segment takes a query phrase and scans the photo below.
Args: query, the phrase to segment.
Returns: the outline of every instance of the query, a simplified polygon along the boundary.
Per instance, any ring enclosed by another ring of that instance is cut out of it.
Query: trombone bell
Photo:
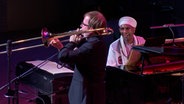
[[[51,34],[48,30],[47,28],[42,28],[41,32],[42,38],[42,42],[44,45],[44,46],[48,47],[49,45],[50,39],[51,41],[51,35],[50,37]]]

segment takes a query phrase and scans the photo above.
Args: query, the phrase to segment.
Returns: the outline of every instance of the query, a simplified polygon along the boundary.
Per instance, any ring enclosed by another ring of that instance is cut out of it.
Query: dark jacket
[[[88,38],[84,41],[75,49],[73,48],[76,48],[76,44],[71,42],[66,45],[65,46],[60,52],[58,56],[59,60],[64,63],[75,64],[74,74],[70,89],[71,89],[77,86],[72,86],[72,83],[76,83],[76,81],[80,82],[79,85],[82,84],[81,86],[83,87],[81,92],[79,91],[78,93],[82,94],[82,97],[78,99],[78,103],[76,103],[76,101],[73,100],[73,102],[75,102],[75,104],[84,104],[82,103],[85,98],[86,94],[87,95],[86,100],[86,104],[105,104],[105,86],[104,82],[105,74],[106,61],[107,55],[107,48],[105,43],[100,36],[96,36]],[[72,101],[70,100],[74,99],[71,97],[70,99],[70,95],[72,96],[72,94],[69,95],[70,104],[71,103],[72,104]],[[78,73],[76,76],[75,72]],[[72,93],[72,90],[69,92]],[[75,82],[73,81],[75,78]]]

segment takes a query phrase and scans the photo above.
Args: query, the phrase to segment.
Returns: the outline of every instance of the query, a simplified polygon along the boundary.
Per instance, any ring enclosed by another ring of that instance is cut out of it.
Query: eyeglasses
[[[89,26],[89,25],[82,22],[81,25],[85,26]]]

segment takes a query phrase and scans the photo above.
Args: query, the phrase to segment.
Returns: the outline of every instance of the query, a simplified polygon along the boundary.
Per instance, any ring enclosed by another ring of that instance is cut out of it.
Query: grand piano
[[[143,74],[141,74],[141,70],[142,70],[140,67],[124,66],[124,70],[117,68],[108,66],[106,69],[107,76],[106,79],[107,96],[107,100],[108,104],[144,104],[147,102],[154,102],[154,104],[170,104],[170,102],[182,102],[182,92],[184,69],[184,61],[179,61],[181,62],[175,62],[167,64],[162,64],[150,66],[145,66],[144,70],[143,70]],[[158,103],[156,103],[162,100],[164,102]]]
[[[184,102],[184,80],[183,82],[184,74],[184,49],[182,41],[181,43],[176,43],[180,45],[178,46],[172,46],[171,44],[167,44],[163,46],[137,46],[133,47],[133,49],[142,53],[142,66],[133,66],[127,65],[122,68],[124,69],[114,68],[116,67],[107,66],[106,71],[106,80],[107,100],[107,104],[183,104]]]

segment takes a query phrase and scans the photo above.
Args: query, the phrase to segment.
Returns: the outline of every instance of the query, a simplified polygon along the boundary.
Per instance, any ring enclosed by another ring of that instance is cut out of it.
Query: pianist
[[[107,63],[106,65],[109,66],[116,67],[122,69],[124,65],[133,65],[133,66],[137,64],[141,56],[139,52],[131,49],[133,47],[131,46],[139,45],[143,45],[145,43],[145,39],[143,37],[139,36],[137,36],[134,34],[136,30],[137,22],[135,19],[129,16],[125,16],[119,19],[119,31],[121,35],[119,39],[116,40],[112,43],[110,45],[108,54]]]

